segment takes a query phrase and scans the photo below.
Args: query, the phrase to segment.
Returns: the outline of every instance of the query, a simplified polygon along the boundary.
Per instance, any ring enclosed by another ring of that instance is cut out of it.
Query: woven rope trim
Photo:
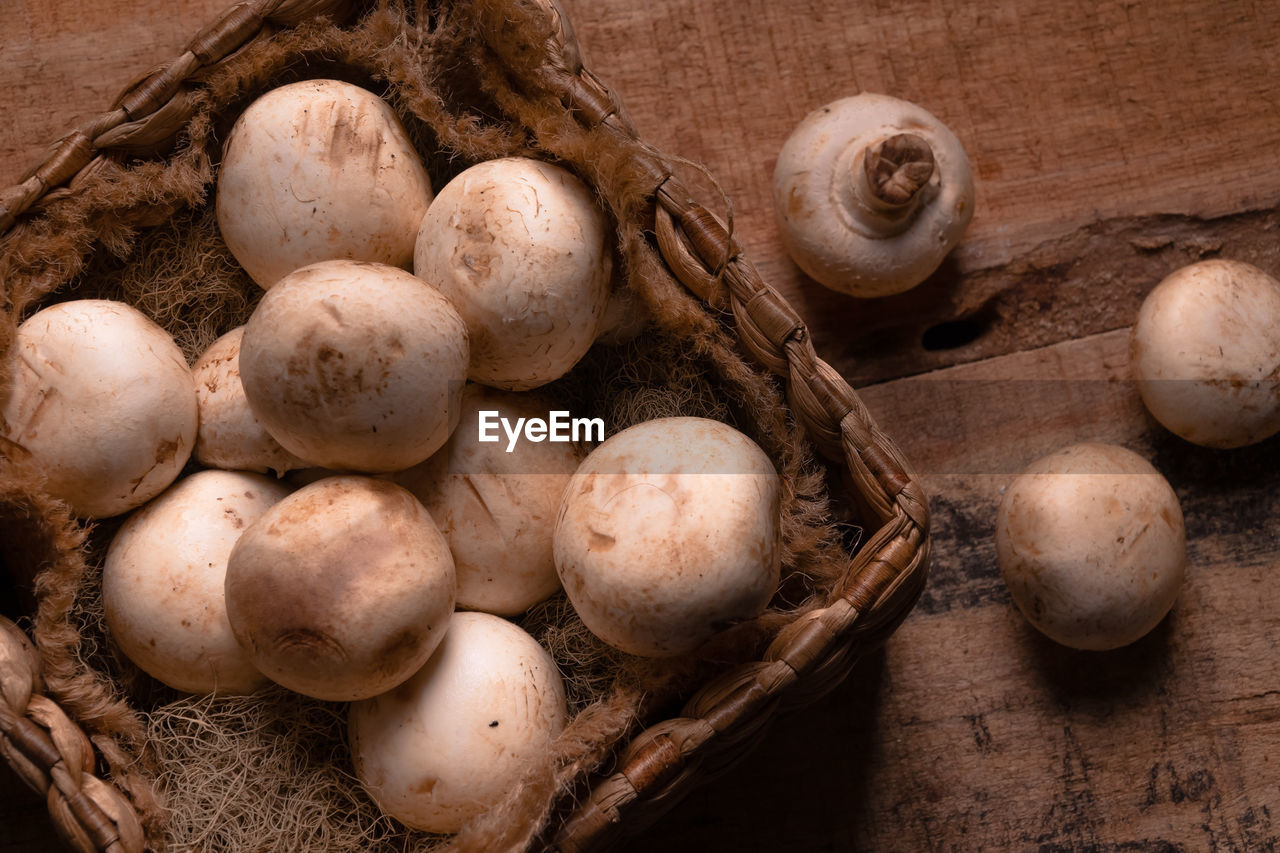
[[[69,719],[58,705],[43,695],[39,658],[35,647],[14,623],[0,616],[0,752],[15,771],[34,790],[47,796],[48,810],[59,833],[79,852],[141,853],[144,848],[144,833],[133,807],[116,788],[96,777],[93,747],[81,729]]]

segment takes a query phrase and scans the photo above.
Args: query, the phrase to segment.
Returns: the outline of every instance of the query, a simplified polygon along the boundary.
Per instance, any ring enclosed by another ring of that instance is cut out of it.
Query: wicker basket
[[[575,119],[588,135],[605,137],[626,154],[626,167],[650,192],[634,223],[654,238],[671,274],[732,325],[739,347],[757,363],[784,380],[791,411],[820,454],[841,470],[868,533],[825,605],[779,630],[761,660],[735,666],[689,697],[680,716],[653,724],[618,749],[610,774],[594,779],[590,790],[545,837],[552,848],[568,851],[598,849],[648,824],[697,783],[723,770],[759,740],[771,719],[781,711],[811,703],[843,680],[860,654],[884,640],[907,614],[923,588],[929,547],[927,504],[922,490],[891,441],[878,428],[848,384],[816,355],[803,322],[777,292],[764,283],[715,216],[693,199],[666,158],[639,140],[613,92],[583,66],[570,25],[552,2],[525,0],[553,18],[555,35],[532,57],[494,54],[523,85],[529,97],[547,100]],[[21,184],[0,193],[0,234],[11,244],[24,240],[21,223],[80,190],[106,160],[138,156],[171,145],[192,113],[190,94],[213,66],[275,32],[321,15],[351,19],[359,10],[346,0],[254,0],[236,5],[196,36],[181,56],[130,86],[111,110],[63,138],[50,157]],[[13,623],[0,624],[0,749],[10,764],[32,787],[46,794],[55,824],[79,849],[133,851],[144,847],[142,829],[127,796],[95,775],[98,763],[83,731],[43,690],[40,655]],[[4,543],[4,562],[21,563]]]

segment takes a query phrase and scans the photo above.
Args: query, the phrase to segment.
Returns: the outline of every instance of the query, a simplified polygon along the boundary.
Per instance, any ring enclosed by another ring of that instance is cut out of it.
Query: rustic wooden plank
[[[659,3],[565,0],[594,70],[618,89],[649,142],[706,164],[735,202],[737,232],[748,253],[811,323],[819,351],[860,384],[923,373],[863,390],[871,408],[924,474],[936,517],[935,568],[922,605],[887,645],[826,701],[783,722],[731,776],[701,790],[634,845],[635,849],[1275,849],[1280,777],[1275,761],[1280,711],[1274,676],[1277,617],[1269,595],[1277,566],[1277,441],[1229,454],[1191,449],[1151,424],[1126,381],[1123,331],[1140,297],[1168,268],[1202,255],[1233,255],[1280,272],[1280,171],[1273,166],[1280,135],[1280,32],[1267,2],[1089,4],[938,2],[793,2],[666,0]],[[768,191],[774,155],[788,131],[810,108],[861,88],[915,99],[953,124],[978,167],[979,209],[968,238],[940,275],[913,294],[859,303],[833,295],[801,277],[776,242]],[[1193,572],[1172,618],[1132,649],[1106,655],[1071,654],[1038,638],[1012,608],[995,571],[990,534],[1001,481],[1025,461],[1078,437],[1122,442],[1152,457],[1176,486],[1187,514]],[[117,0],[89,6],[16,0],[0,38],[0,183],[18,177],[53,138],[102,109],[137,72],[171,56],[225,0]],[[0,769],[0,846],[48,850],[43,802]],[[933,353],[919,346],[926,327],[969,316],[982,328],[972,343]]]
[[[730,839],[737,850],[1003,849],[1152,851],[1177,849],[1268,850],[1280,845],[1280,768],[1272,757],[1280,740],[1280,697],[1275,674],[1280,615],[1269,592],[1280,566],[1280,497],[1273,480],[1280,467],[1280,438],[1230,453],[1193,448],[1148,420],[1127,371],[1127,333],[1119,331],[862,389],[871,410],[895,429],[933,497],[935,557],[929,586],[917,609],[879,654],[865,661],[828,700],[776,726],[762,746],[726,779],[694,794],[632,849],[704,850]],[[1189,579],[1170,617],[1139,643],[1111,653],[1074,652],[1035,633],[1013,606],[999,577],[992,538],[999,495],[1016,470],[1047,451],[1084,439],[1122,443],[1152,459],[1178,492],[1188,527]]]
[[[840,0],[777,3],[688,0],[647,3],[567,2],[592,67],[618,89],[647,139],[664,149],[706,164],[735,203],[738,236],[764,273],[808,319],[837,367],[865,383],[1124,326],[1131,301],[1177,259],[1215,251],[1280,268],[1274,215],[1232,220],[1197,237],[1200,219],[1273,211],[1280,199],[1280,178],[1272,155],[1280,143],[1280,28],[1269,26],[1265,1],[1054,4],[1030,0],[994,9],[978,0],[941,6],[928,0],[861,4],[855,10]],[[968,237],[941,272],[918,292],[882,300],[849,300],[808,281],[786,258],[773,225],[769,188],[776,151],[799,118],[825,101],[861,90],[884,91],[918,101],[954,126],[970,150],[979,182],[979,207]],[[76,11],[22,0],[17,24],[0,37],[0,91],[16,106],[0,133],[0,162],[22,163],[0,171],[0,181],[15,177],[51,139],[103,106],[137,70],[169,55],[223,0],[135,3],[123,13],[111,3]],[[970,316],[985,334],[971,345],[928,353],[918,345],[926,328]],[[1053,323],[1026,323],[1014,306],[1047,300]],[[1082,239],[1092,259],[1081,277],[1069,277]],[[1116,218],[1123,220],[1061,247],[1055,241]],[[1170,241],[1142,264],[1130,256],[1163,236]],[[1085,292],[1128,294],[1089,305]],[[1128,217],[1168,217],[1131,223]]]
[[[1207,219],[1178,215],[1116,218],[1095,223],[1043,243],[1003,264],[963,272],[953,268],[903,295],[864,302],[855,334],[838,335],[830,327],[835,320],[820,314],[810,320],[816,335],[829,349],[825,357],[854,383],[864,384],[1103,332],[1131,325],[1145,295],[1169,273],[1187,264],[1210,257],[1230,258],[1254,264],[1274,275],[1280,274],[1280,210],[1274,208]]]
[[[20,0],[5,3],[6,26],[0,36],[0,98],[5,107],[6,120],[0,128],[0,182],[7,187],[38,162],[51,144],[79,124],[107,110],[120,91],[144,71],[177,56],[196,31],[230,4],[225,0],[136,0],[99,3],[67,3]]]
[[[792,3],[740,2],[587,3],[568,2],[592,67],[620,91],[643,133],[660,148],[705,163],[734,202],[739,239],[767,278],[789,298],[833,352],[828,356],[839,369],[868,382],[1120,327],[1134,293],[1152,286],[1172,257],[1132,264],[1127,239],[1159,236],[1164,227],[1144,224],[1114,235],[1115,274],[1108,279],[1101,258],[1085,278],[1042,275],[1059,263],[1078,263],[1072,247],[1039,246],[1108,219],[1163,214],[1187,216],[1174,242],[1195,231],[1198,218],[1274,209],[1280,197],[1274,154],[1280,137],[1280,31],[1266,2],[1050,3],[1031,0],[996,6],[976,0],[941,4],[927,0],[851,4],[837,0],[800,0]],[[916,101],[950,124],[964,142],[976,169],[979,203],[968,235],[949,263],[916,294],[861,302],[827,291],[798,272],[778,242],[769,193],[776,152],[797,121],[822,103],[862,90],[884,92]],[[1008,289],[1010,305],[1042,298],[1063,301],[1052,321],[1071,315],[1070,322],[1048,330],[1007,309],[978,318],[990,330],[1000,321],[1020,321],[977,345],[930,355],[919,347],[922,332],[931,325],[976,314]],[[1276,262],[1276,226],[1250,223],[1221,250]],[[1127,296],[1112,307],[1101,293],[1096,307],[1079,293],[1115,290]]]

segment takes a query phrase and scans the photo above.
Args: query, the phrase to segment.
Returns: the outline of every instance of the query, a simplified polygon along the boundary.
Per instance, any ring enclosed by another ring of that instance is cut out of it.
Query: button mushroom
[[[244,327],[240,326],[217,339],[199,358],[193,368],[199,412],[199,427],[194,451],[196,459],[203,465],[229,470],[240,470],[264,473],[270,470],[280,475],[308,464],[287,451],[268,434],[249,406],[240,376],[239,359]]]
[[[174,481],[189,458],[197,433],[197,406],[193,377],[182,352],[169,334],[137,310],[119,301],[77,300],[56,304],[34,314],[19,327],[11,354],[13,381],[0,418],[4,456],[43,477],[46,492],[67,502],[77,515],[94,518],[109,517],[136,507],[159,494]]]
[[[545,759],[549,745],[565,726],[567,715],[565,693],[559,672],[552,657],[523,629],[499,617],[482,613],[456,612],[439,649],[419,672],[399,687],[380,696],[352,704],[349,710],[350,740],[356,775],[382,810],[408,826],[440,833],[457,832],[464,823],[497,804],[521,779],[522,773],[536,760]]]
[[[462,172],[440,191],[421,224],[414,256],[414,273],[449,297],[467,324],[471,340],[471,380],[507,390],[528,390],[559,378],[577,363],[593,343],[608,301],[611,264],[608,224],[586,185],[562,167],[527,158],[505,158],[480,163]]]
[[[454,566],[446,544],[427,512],[409,492],[391,483],[369,477],[339,476],[318,481],[282,499],[245,530],[229,556],[225,585],[227,615],[236,638],[260,672],[287,688],[324,701],[351,701],[379,694],[403,682],[421,667],[445,633],[455,602]]]
[[[1171,608],[1185,579],[1185,527],[1177,496],[1164,478],[1143,458],[1127,449],[1107,444],[1086,443],[1067,447],[1036,461],[1019,474],[1005,492],[998,511],[996,531],[997,558],[1005,582],[1016,605],[1034,626],[1056,642],[1078,649],[1105,650],[1131,644],[1154,628]]]
[[[1169,275],[1148,295],[1141,308],[1131,334],[1131,366],[1142,399],[1153,416],[1170,431],[1195,444],[1217,448],[1235,448],[1259,442],[1280,431],[1280,282],[1250,264],[1228,260],[1208,260],[1184,267]]]
[[[368,90],[336,80],[306,80],[271,90],[250,105],[231,129],[219,175],[216,199],[217,222],[227,246],[253,280],[266,289],[295,269],[323,260],[348,259],[378,262],[409,268],[418,225],[433,196],[428,176],[402,125],[390,106]]]
[[[290,491],[287,487],[253,473],[206,470],[187,476],[130,516],[112,539],[103,567],[102,582],[103,608],[110,634],[128,658],[151,676],[176,689],[193,693],[247,693],[266,682],[236,641],[226,613],[224,588],[228,557],[243,531]]]
[[[774,207],[782,241],[794,261],[805,273],[828,288],[858,297],[879,297],[905,291],[926,279],[960,240],[974,212],[974,190],[971,168],[959,139],[941,122],[918,105],[885,95],[866,93],[832,102],[806,116],[783,145],[774,171]]]
[[[492,421],[502,418],[513,425],[519,419],[546,418],[549,412],[545,401],[528,393],[504,392],[470,384],[463,395],[461,422],[444,448],[420,465],[392,476],[395,481],[409,489],[423,502],[449,542],[457,572],[457,606],[502,615],[517,615],[560,589],[552,552],[552,535],[562,493],[580,461],[571,442],[542,441],[481,441],[480,415],[488,411]]]
[[[722,629],[760,614],[776,590],[780,575],[779,481],[771,461],[753,441],[726,424],[703,418],[682,417],[647,421],[610,437],[585,459],[565,490],[554,535],[555,563],[567,595],[584,624],[598,637],[618,649],[641,656],[666,657],[693,651]]]
[[[385,265],[350,261],[327,261],[290,273],[265,294],[245,327],[239,360],[241,379],[251,409],[268,433],[290,452],[316,467],[373,473],[401,470],[423,461],[442,446],[456,425],[468,360],[468,338],[462,319],[441,294],[404,270]]]

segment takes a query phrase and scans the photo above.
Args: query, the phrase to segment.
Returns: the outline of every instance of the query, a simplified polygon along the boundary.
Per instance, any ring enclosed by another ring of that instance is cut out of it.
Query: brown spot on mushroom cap
[[[798,218],[802,215],[809,215],[810,211],[806,205],[805,198],[803,194],[798,187],[790,187],[787,197],[787,212],[791,218]]]
[[[589,551],[606,551],[614,548],[617,543],[615,536],[591,529],[587,547]]]

